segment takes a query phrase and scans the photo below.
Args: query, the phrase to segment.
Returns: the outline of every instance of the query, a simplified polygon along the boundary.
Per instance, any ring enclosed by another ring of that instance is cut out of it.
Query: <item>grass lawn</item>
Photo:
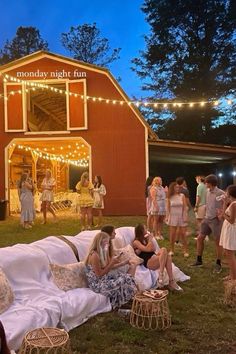
[[[71,341],[73,354],[80,353],[94,354],[99,353],[151,353],[166,354],[171,353],[179,354],[196,353],[203,354],[212,353],[216,354],[220,353],[231,354],[236,353],[236,309],[229,308],[222,303],[223,293],[223,284],[222,279],[227,273],[227,267],[224,263],[224,268],[222,274],[213,274],[212,269],[214,262],[214,244],[210,241],[206,244],[204,256],[204,267],[199,269],[193,269],[189,266],[195,258],[195,241],[192,234],[189,238],[191,255],[188,260],[184,259],[180,248],[176,248],[176,254],[173,262],[187,274],[191,276],[191,280],[181,284],[184,289],[184,293],[171,293],[168,298],[169,305],[172,317],[172,326],[166,332],[137,330],[131,327],[128,320],[122,317],[116,312],[98,315],[70,332]],[[0,247],[8,246],[17,243],[28,243],[52,235],[76,235],[79,231],[79,221],[76,215],[59,215],[59,222],[41,225],[39,219],[32,230],[24,230],[20,227],[18,217],[11,217],[5,221],[0,221]],[[103,223],[110,223],[116,226],[132,226],[145,221],[145,217],[106,217]],[[160,242],[160,246],[168,246],[168,240]],[[166,227],[163,234],[168,235]]]

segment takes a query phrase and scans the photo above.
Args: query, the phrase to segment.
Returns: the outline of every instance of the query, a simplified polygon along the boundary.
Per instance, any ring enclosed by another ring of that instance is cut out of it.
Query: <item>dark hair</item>
[[[19,188],[22,188],[23,181],[24,182],[27,180],[28,176],[28,174],[26,173],[22,173],[19,183]]]
[[[227,187],[227,191],[230,196],[234,198],[236,198],[236,185],[234,184],[235,185],[230,185]]]
[[[145,231],[145,228],[143,224],[138,224],[135,228],[135,239],[139,240],[142,244],[144,240]]]
[[[174,194],[175,193],[174,188],[177,184],[178,186],[178,183],[176,182],[171,182],[168,189],[168,198],[172,197]]]
[[[213,175],[215,174],[212,174],[208,175],[205,179],[205,183],[208,183],[212,185],[213,186],[217,186],[218,181],[217,176]]]
[[[184,177],[178,177],[176,178],[176,182],[178,185],[182,185],[183,184],[185,180]]]
[[[155,177],[149,176],[146,181],[145,186],[145,197],[148,198],[148,187],[151,186],[152,182],[154,178]]]
[[[101,231],[107,233],[110,237],[113,231],[114,231],[115,227],[111,225],[104,225],[101,229]]]
[[[97,175],[94,177],[97,177],[98,181],[99,182],[95,182],[94,185],[95,189],[97,186],[99,188],[100,187],[102,183],[102,179],[101,176]]]
[[[5,354],[10,354],[10,351],[7,344],[5,332],[4,328],[0,320],[0,341],[1,345],[0,349],[0,353]]]

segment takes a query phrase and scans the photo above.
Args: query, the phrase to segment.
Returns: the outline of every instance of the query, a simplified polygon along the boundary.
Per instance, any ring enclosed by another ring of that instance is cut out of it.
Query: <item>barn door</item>
[[[26,131],[25,106],[25,99],[24,84],[8,83],[4,84],[4,92],[5,100],[5,105],[4,109],[5,113],[5,132],[19,132]]]
[[[68,108],[67,129],[70,130],[82,130],[87,129],[87,103],[85,98],[86,96],[86,82],[85,78],[80,80],[74,80],[70,82],[67,83],[69,92],[79,95],[76,97],[73,95],[67,95],[69,103],[68,101],[69,110]],[[82,94],[83,98],[80,98]]]

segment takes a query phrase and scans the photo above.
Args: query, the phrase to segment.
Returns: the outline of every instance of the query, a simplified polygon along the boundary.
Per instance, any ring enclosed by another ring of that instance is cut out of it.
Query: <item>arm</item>
[[[104,185],[102,184],[100,187],[100,189],[99,194],[103,196],[107,195],[106,194],[106,189]]]
[[[150,195],[152,199],[152,201],[156,209],[158,209],[158,205],[156,197],[157,193],[155,188],[152,187],[150,191]]]
[[[30,190],[33,190],[33,185],[26,181],[25,184],[26,188]]]
[[[194,211],[196,212],[198,208],[201,201],[201,199],[199,195],[197,195],[196,198],[195,206]]]
[[[231,205],[230,209],[231,213],[230,211],[230,216],[229,216],[224,212],[223,216],[225,220],[226,219],[230,224],[234,224],[236,219],[236,205],[235,203]]]
[[[136,240],[134,240],[133,244],[134,248],[136,248],[140,250],[140,251],[147,252],[154,252],[154,250],[155,252],[153,243],[149,238],[148,244],[146,246],[141,243],[140,241]]]
[[[187,221],[187,199],[183,194],[183,215],[182,213],[184,221]]]
[[[95,251],[90,257],[89,262],[90,260],[89,264],[92,266],[94,273],[97,275],[95,276],[101,277],[108,273],[113,267],[117,262],[117,257],[112,257],[108,264],[103,268],[101,266],[99,257],[97,253]]]
[[[170,204],[170,200],[168,197],[167,202],[166,217],[167,220],[169,217],[171,205]]]

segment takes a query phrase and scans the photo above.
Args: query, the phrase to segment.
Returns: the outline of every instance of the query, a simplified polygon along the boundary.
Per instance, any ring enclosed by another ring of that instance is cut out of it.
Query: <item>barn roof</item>
[[[71,64],[84,68],[88,70],[100,72],[108,76],[114,85],[118,90],[123,97],[126,102],[130,101],[129,97],[122,88],[118,82],[107,68],[102,67],[92,64],[91,64],[71,58],[61,55],[46,51],[41,50],[15,60],[4,65],[0,66],[0,72],[5,73],[17,67],[23,66],[29,62],[32,62],[46,57]],[[158,137],[149,125],[143,116],[140,112],[138,108],[133,105],[132,104],[131,108],[142,123],[147,129],[148,133],[148,139],[152,141],[157,141]]]

